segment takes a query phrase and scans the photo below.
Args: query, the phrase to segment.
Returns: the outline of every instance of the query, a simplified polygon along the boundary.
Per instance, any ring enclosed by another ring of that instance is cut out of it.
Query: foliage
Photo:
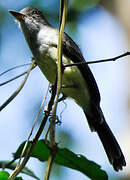
[[[59,148],[54,160],[54,162],[60,165],[73,169],[77,170],[81,172],[90,178],[94,180],[100,180],[98,179],[105,180],[107,179],[107,175],[102,169],[101,171],[101,167],[94,162],[89,160],[82,155],[78,155],[74,153],[68,149],[64,148]],[[51,153],[51,151],[46,144],[44,140],[39,140],[36,144],[32,152],[31,157],[35,157],[36,158],[43,162],[47,161]],[[19,147],[15,153],[14,154],[14,159],[18,159],[20,156],[23,148],[25,144],[25,142],[23,142]],[[31,142],[28,144],[28,148],[30,146]]]
[[[8,180],[9,174],[7,171],[0,171],[0,180]],[[16,177],[15,180],[23,180],[22,177]]]

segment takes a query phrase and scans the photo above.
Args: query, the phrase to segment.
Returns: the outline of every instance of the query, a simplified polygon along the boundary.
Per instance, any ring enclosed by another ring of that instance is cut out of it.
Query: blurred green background
[[[130,95],[129,91],[130,87],[129,78],[129,68],[130,64],[128,58],[123,58],[125,59],[114,62],[98,64],[94,64],[90,66],[98,84],[102,98],[101,105],[107,121],[112,129],[113,132],[117,138],[126,158],[127,166],[123,171],[118,173],[114,171],[109,163],[96,133],[91,133],[87,125],[85,117],[82,111],[75,103],[70,100],[66,100],[65,103],[61,103],[58,110],[58,114],[62,122],[61,126],[57,126],[57,141],[61,147],[66,147],[77,153],[85,155],[88,158],[100,164],[112,180],[121,180],[130,179],[130,154],[130,143],[129,141],[130,137],[129,130],[130,126],[129,119],[130,107],[129,103]],[[68,8],[68,16],[65,30],[80,47],[87,61],[99,59],[103,59],[115,56],[129,50],[130,38],[130,10],[130,0],[112,0],[107,1],[103,0],[70,0]],[[0,141],[1,145],[0,154],[0,159],[3,160],[11,159],[12,155],[11,153],[15,151],[20,143],[27,138],[36,114],[47,88],[48,82],[37,67],[31,74],[23,90],[0,114]],[[50,1],[44,0],[23,1],[9,0],[0,0],[0,73],[13,66],[30,62],[32,55],[17,24],[8,12],[9,9],[16,10],[20,10],[25,7],[31,5],[42,10],[44,14],[51,24],[58,28],[59,1],[57,0]],[[65,179],[69,180],[73,178],[76,180],[86,180],[87,178],[82,174],[76,171],[55,165],[50,179]],[[0,104],[2,104],[19,85],[23,78],[21,78],[4,86],[0,87]],[[42,179],[44,175],[45,165],[32,158],[28,163],[28,167],[32,168],[36,175]],[[25,68],[16,69],[3,76],[0,77],[0,83],[22,72]],[[32,179],[24,175],[25,179],[31,180]]]

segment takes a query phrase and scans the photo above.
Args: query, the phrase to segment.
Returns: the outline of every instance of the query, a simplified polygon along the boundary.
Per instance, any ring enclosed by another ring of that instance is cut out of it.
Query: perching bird
[[[83,110],[87,119],[91,131],[96,131],[101,141],[106,152],[108,158],[113,167],[117,171],[122,170],[122,166],[126,165],[125,159],[123,154],[118,143],[109,127],[106,122],[104,116],[100,107],[100,94],[95,80],[92,73],[89,68],[87,64],[80,64],[82,65],[68,67],[64,68],[63,77],[62,83],[63,87],[61,91],[65,96],[70,98],[74,100]],[[18,12],[10,10],[9,12],[17,19],[32,53],[35,58],[37,64],[49,82],[52,84],[55,82],[57,73],[57,50],[59,31],[51,26],[45,18],[42,13],[42,12],[35,8],[31,7],[27,7]],[[63,65],[65,65],[80,62],[85,62],[84,58],[79,48],[75,42],[64,32],[63,41],[63,53],[62,57]]]

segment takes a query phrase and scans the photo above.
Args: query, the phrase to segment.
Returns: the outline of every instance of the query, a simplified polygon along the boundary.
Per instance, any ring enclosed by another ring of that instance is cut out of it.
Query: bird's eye
[[[33,13],[31,14],[37,14],[37,11],[35,10],[31,12]]]

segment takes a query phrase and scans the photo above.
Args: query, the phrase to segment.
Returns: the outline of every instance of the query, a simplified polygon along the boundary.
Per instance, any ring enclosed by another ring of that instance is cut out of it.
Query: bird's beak
[[[21,22],[23,19],[24,21],[24,17],[27,16],[23,14],[13,10],[9,10],[9,14],[10,12],[12,16],[13,15],[17,20]]]

